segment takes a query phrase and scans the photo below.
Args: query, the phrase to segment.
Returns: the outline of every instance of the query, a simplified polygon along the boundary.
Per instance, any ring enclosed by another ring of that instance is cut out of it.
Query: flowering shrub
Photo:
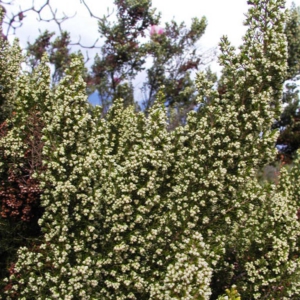
[[[30,74],[14,79],[21,92],[13,100],[17,109],[14,121],[25,117],[26,109],[38,107],[42,127],[41,170],[37,169],[32,175],[42,189],[41,202],[44,212],[38,222],[43,234],[31,244],[19,248],[17,259],[11,267],[4,294],[7,299],[215,299],[225,292],[233,299],[290,299],[296,299],[300,296],[299,271],[299,169],[296,163],[292,170],[282,169],[278,182],[260,182],[255,174],[275,156],[276,133],[270,129],[274,118],[280,115],[279,105],[286,68],[286,42],[284,34],[284,0],[266,1],[253,0],[246,21],[248,29],[238,55],[225,36],[219,45],[222,51],[220,62],[223,66],[222,84],[225,88],[222,94],[218,93],[203,73],[199,73],[196,81],[199,110],[188,113],[187,124],[169,132],[163,90],[158,93],[155,105],[150,108],[147,118],[144,113],[136,113],[133,107],[124,108],[122,100],[116,100],[104,119],[100,107],[91,110],[86,101],[82,59],[79,55],[73,58],[66,75],[55,89],[50,90],[47,62],[45,56],[33,78],[37,85],[27,84]],[[26,125],[12,121],[14,125],[1,142],[7,154],[17,157],[24,144],[21,134]]]

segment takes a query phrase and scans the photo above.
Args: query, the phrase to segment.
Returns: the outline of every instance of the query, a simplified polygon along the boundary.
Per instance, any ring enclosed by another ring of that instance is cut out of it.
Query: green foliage
[[[1,296],[8,299],[187,299],[298,299],[300,294],[299,224],[299,161],[290,169],[282,168],[277,181],[263,182],[257,178],[257,173],[274,158],[276,134],[271,128],[273,119],[279,117],[283,81],[286,75],[286,38],[284,32],[284,1],[266,1],[252,0],[246,22],[248,27],[243,44],[237,53],[226,37],[222,38],[220,62],[223,66],[222,93],[214,88],[214,77],[209,71],[198,73],[195,85],[199,96],[195,99],[198,109],[188,113],[185,125],[168,131],[167,86],[162,86],[156,93],[156,101],[146,114],[137,112],[133,106],[124,105],[124,100],[116,99],[104,119],[102,108],[91,109],[86,101],[86,86],[82,77],[84,67],[81,55],[74,56],[60,83],[51,90],[47,59],[43,57],[36,74],[21,74],[14,79],[18,90],[12,101],[16,113],[11,119],[11,127],[1,141],[4,151],[1,160],[4,168],[6,158],[16,161],[16,166],[22,167],[24,149],[28,148],[26,133],[32,125],[28,116],[29,110],[40,116],[42,147],[39,154],[43,168],[35,168],[30,176],[38,181],[43,192],[40,198],[40,206],[45,211],[38,221],[42,234],[21,246],[5,280],[6,286]],[[124,27],[128,25],[130,15],[140,16],[145,11],[134,1],[127,2],[132,6],[124,8]],[[163,35],[155,32],[152,39],[166,39]],[[131,102],[130,84],[125,101]],[[193,26],[198,28],[202,22],[196,21]],[[174,23],[172,28],[181,31]],[[120,12],[124,2],[120,1]]]
[[[1,108],[0,117],[0,124],[11,114],[13,104],[11,103],[15,93],[14,85],[20,66],[21,59],[20,56],[20,48],[16,41],[12,47],[11,47],[1,34],[0,39],[0,104]],[[0,30],[2,33],[2,6],[0,6]]]
[[[288,66],[286,80],[288,80],[286,84],[283,99],[285,106],[284,110],[280,118],[273,126],[275,128],[280,128],[280,134],[276,143],[281,147],[280,151],[286,155],[288,159],[291,159],[295,154],[300,145],[299,143],[300,139],[299,110],[299,90],[296,82],[299,78],[300,54],[300,11],[298,6],[297,8],[294,3],[289,11],[288,17],[285,28],[285,33],[287,37],[288,45],[288,61],[287,59]]]
[[[165,86],[166,101],[168,106],[179,106],[190,107],[189,110],[195,105],[196,93],[191,80],[191,71],[197,69],[202,59],[196,50],[196,42],[203,36],[206,26],[206,20],[203,16],[201,20],[193,18],[190,30],[184,23],[178,24],[173,20],[169,23],[165,23],[164,33],[152,35],[148,48],[153,60],[153,65],[147,71],[148,78],[143,87],[144,95],[144,105],[146,110],[150,108],[161,85]]]
[[[101,49],[101,53],[95,57],[91,73],[87,80],[88,86],[91,90],[97,89],[99,93],[105,112],[116,97],[118,86],[127,82],[131,83],[132,79],[142,70],[146,59],[147,50],[146,46],[141,43],[140,39],[146,36],[146,33],[151,25],[158,23],[159,17],[155,14],[155,10],[151,8],[151,1],[147,0],[141,1],[115,1],[117,22],[111,23],[105,15],[99,22],[99,31],[102,38],[105,38],[105,43]]]
[[[288,66],[287,79],[292,79],[299,74],[300,70],[300,8],[295,6],[295,3],[293,3],[291,8],[289,11],[289,17],[287,21],[285,29],[285,33],[287,37],[288,43]]]
[[[231,289],[226,289],[226,295],[219,296],[218,299],[219,300],[241,300],[241,298],[237,290],[236,291],[236,286],[232,286],[234,287],[231,287]]]
[[[280,134],[277,140],[276,144],[280,147],[280,151],[285,154],[287,160],[293,158],[296,152],[300,145],[299,142],[300,131],[299,116],[299,92],[297,84],[294,82],[298,79],[296,77],[294,81],[286,83],[283,99],[283,103],[286,105],[281,115],[279,120],[273,124],[273,128],[277,128],[280,130]]]

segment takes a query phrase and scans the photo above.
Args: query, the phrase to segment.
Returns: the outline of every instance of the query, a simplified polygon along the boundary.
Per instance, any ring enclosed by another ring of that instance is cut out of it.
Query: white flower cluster
[[[165,277],[157,282],[150,285],[150,299],[182,299],[187,300],[200,298],[205,299],[209,299],[211,292],[209,287],[212,271],[208,266],[208,264],[203,257],[207,255],[207,247],[203,241],[202,237],[199,233],[195,233],[192,238],[186,238],[180,246],[181,252],[176,253],[173,262],[167,266]]]

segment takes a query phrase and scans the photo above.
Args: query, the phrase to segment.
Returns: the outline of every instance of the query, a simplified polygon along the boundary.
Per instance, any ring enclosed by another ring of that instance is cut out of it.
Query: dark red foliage
[[[2,154],[5,162],[4,167],[5,169],[2,178],[0,188],[0,201],[1,205],[0,210],[0,214],[2,218],[10,218],[15,221],[19,221],[28,222],[37,218],[37,216],[41,214],[39,205],[42,192],[37,179],[33,178],[33,173],[43,171],[41,154],[42,152],[43,144],[41,140],[41,130],[43,125],[38,114],[32,112],[28,118],[28,123],[26,133],[24,136],[24,144],[26,149],[22,158],[6,157],[2,150]],[[8,130],[5,122],[0,125],[0,138],[5,136]]]
[[[8,182],[2,182],[1,187],[0,193],[1,205],[1,216],[4,218],[10,217],[14,219],[20,219],[27,222],[31,220],[34,215],[34,211],[33,207],[36,206],[39,201],[42,191],[40,190],[38,180],[31,178],[29,174],[27,174],[26,170],[22,170],[19,174],[15,174],[13,170],[9,170]]]
[[[187,72],[185,71],[196,69],[197,71],[200,61],[200,59],[194,61],[190,60],[183,64],[179,69],[180,72]]]

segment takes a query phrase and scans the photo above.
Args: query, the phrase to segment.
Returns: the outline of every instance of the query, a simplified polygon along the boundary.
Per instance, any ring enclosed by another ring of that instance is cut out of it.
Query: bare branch
[[[85,65],[90,59],[88,51],[86,51],[86,58],[84,62]]]
[[[50,6],[49,1],[51,0],[46,0],[46,2],[38,9],[35,8],[34,0],[33,0],[32,5],[32,6],[26,9],[19,8],[19,12],[15,14],[12,13],[10,19],[7,15],[8,21],[5,20],[3,23],[7,25],[6,36],[8,35],[11,30],[13,30],[13,34],[15,34],[16,30],[22,26],[23,24],[23,20],[26,16],[25,17],[25,13],[32,11],[38,13],[36,14],[40,15],[42,11],[45,7]],[[11,1],[8,3],[3,2],[5,1],[0,0],[0,4],[11,5],[14,3]]]
[[[1,1],[0,3],[7,5],[13,5],[13,1],[7,1],[9,2]]]
[[[80,46],[81,48],[88,49],[101,49],[101,47],[100,46],[96,46],[96,45],[99,40],[99,38],[96,39],[93,45],[89,46],[85,46],[81,44],[81,36],[79,36],[79,38],[78,42],[74,43],[70,43],[69,45],[74,46]]]
[[[76,13],[72,16],[68,16],[64,13],[63,12],[64,16],[62,18],[58,18],[57,15],[57,9],[54,11],[51,5],[48,5],[48,6],[50,10],[52,15],[52,19],[46,20],[41,18],[41,17],[39,13],[40,21],[49,22],[54,21],[57,25],[61,34],[63,31],[61,25],[63,22],[67,20],[75,17],[77,13]]]
[[[73,13],[75,14],[70,16],[62,12],[62,16],[58,16],[58,10],[53,8],[50,2],[50,0],[46,0],[40,7],[36,7],[35,0],[32,0],[32,6],[24,9],[20,6],[17,13],[12,13],[9,17],[7,13],[3,22],[7,26],[5,34],[6,38],[11,31],[15,35],[18,28],[22,27],[24,23],[24,19],[26,18],[26,13],[33,12],[37,14],[37,21],[40,22],[48,22],[46,23],[54,22],[57,26],[61,35],[65,31],[63,28],[62,23],[70,19],[75,17],[78,13]],[[84,49],[93,49],[95,48],[100,49],[101,47],[97,45],[99,38],[95,40],[95,41],[92,45],[88,46],[81,43],[81,36],[79,36],[79,40],[76,42],[70,43],[71,46],[78,46]],[[79,0],[85,6],[89,13],[91,17],[101,21],[101,18],[94,15],[91,10],[87,4],[84,0]],[[6,13],[8,10],[3,5],[8,5],[13,6],[13,0],[0,0],[0,2]],[[47,8],[51,15],[52,16],[48,18],[44,18],[41,13]],[[87,61],[90,59],[87,57]]]
[[[91,17],[96,19],[100,21],[101,21],[101,18],[94,15],[89,7],[86,3],[85,0],[80,0],[80,4],[81,3],[85,6],[89,13]]]

